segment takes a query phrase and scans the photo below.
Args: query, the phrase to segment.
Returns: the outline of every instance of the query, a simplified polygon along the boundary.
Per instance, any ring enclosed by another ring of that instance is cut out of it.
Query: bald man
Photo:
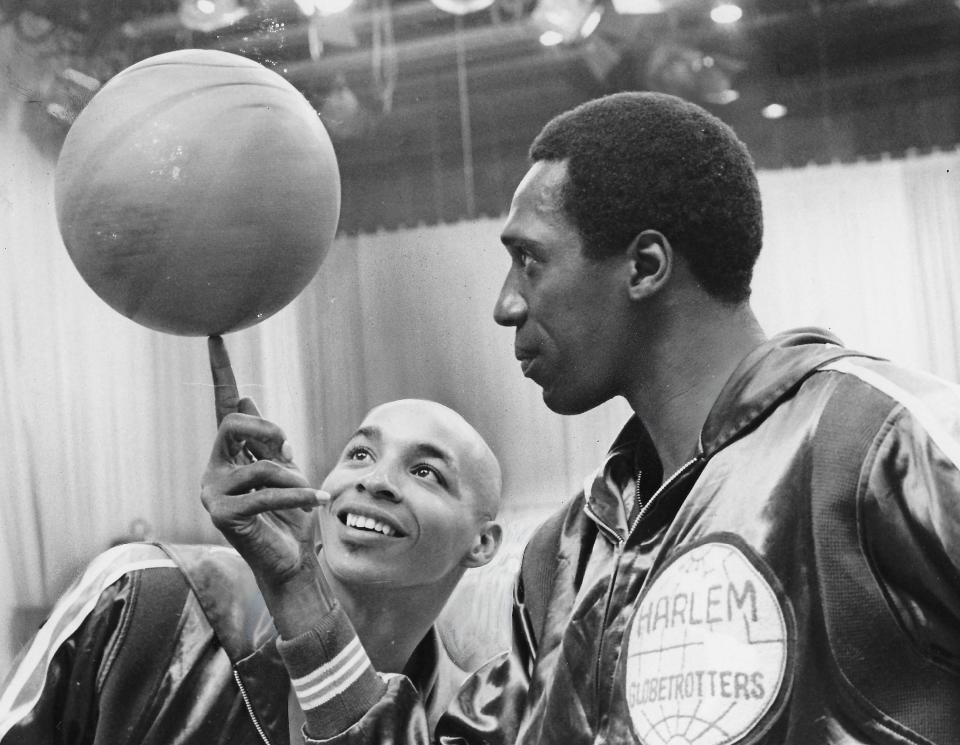
[[[202,499],[217,526],[243,557],[223,547],[134,544],[114,548],[97,558],[58,603],[0,691],[0,744],[117,743],[160,745],[297,743],[346,731],[371,707],[424,700],[425,712],[411,726],[426,738],[466,675],[446,655],[432,624],[465,570],[488,563],[500,546],[501,530],[495,519],[499,505],[501,477],[496,458],[476,431],[458,414],[436,402],[400,400],[372,409],[350,439],[319,491],[311,487],[293,463],[291,449],[281,428],[260,417],[251,400],[238,401],[235,389],[218,398],[218,419],[225,401],[237,402],[222,420],[202,485]],[[211,356],[226,354],[216,339]],[[380,741],[377,733],[364,733],[363,740]]]
[[[225,416],[203,483],[202,498],[216,526],[250,565],[280,635],[278,646],[291,677],[296,701],[290,707],[291,730],[305,720],[305,741],[327,739],[346,731],[373,706],[395,699],[416,698],[418,687],[410,669],[436,666],[418,659],[417,651],[465,570],[488,563],[501,545],[501,529],[494,519],[499,508],[501,476],[497,460],[483,439],[459,414],[433,401],[399,400],[372,409],[352,436],[319,490],[313,490],[293,464],[291,449],[281,428],[259,417],[251,401],[240,401],[239,412]],[[430,731],[466,674],[444,674],[427,706],[426,727]],[[378,673],[405,673],[385,681]],[[316,551],[318,522],[323,550]],[[311,512],[319,505],[319,521]]]

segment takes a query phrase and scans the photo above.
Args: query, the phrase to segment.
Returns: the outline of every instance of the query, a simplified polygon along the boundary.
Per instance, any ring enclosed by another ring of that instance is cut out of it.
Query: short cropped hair
[[[730,127],[700,107],[674,96],[650,92],[617,93],[589,101],[550,120],[530,147],[531,160],[567,161],[568,179],[561,196],[563,210],[579,232],[587,258],[599,259],[621,252],[643,229],[659,230],[687,262],[694,277],[711,296],[733,305],[748,299],[753,268],[762,244],[762,207],[752,157]]]

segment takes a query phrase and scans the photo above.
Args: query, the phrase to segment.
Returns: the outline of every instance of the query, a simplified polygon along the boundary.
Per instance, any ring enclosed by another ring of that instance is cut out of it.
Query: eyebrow
[[[418,456],[433,458],[442,461],[449,467],[453,468],[455,464],[452,455],[447,451],[431,443],[422,442],[415,445],[411,450]],[[378,441],[382,440],[383,434],[380,428],[375,426],[364,426],[357,429],[349,440],[351,441],[359,437]]]
[[[507,250],[516,249],[535,253],[539,251],[541,244],[537,241],[524,237],[507,234],[502,234],[500,238],[502,244]]]
[[[448,466],[452,468],[454,464],[453,459],[448,452],[436,446],[429,443],[419,443],[413,450],[418,454],[427,457],[437,459],[442,461]]]
[[[350,441],[359,437],[364,437],[368,439],[380,439],[381,435],[381,431],[378,427],[368,426],[362,426],[355,431],[350,437]]]

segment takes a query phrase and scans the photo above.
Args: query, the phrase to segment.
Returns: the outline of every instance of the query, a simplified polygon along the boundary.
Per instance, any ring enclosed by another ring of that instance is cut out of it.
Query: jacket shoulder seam
[[[139,596],[141,584],[141,572],[146,570],[137,570],[126,575],[130,580],[130,600],[123,609],[116,634],[105,653],[101,668],[98,673],[95,685],[98,695],[102,692],[104,683],[109,675],[127,637]]]
[[[864,365],[858,364],[853,360],[846,358],[825,366],[823,370],[830,370],[854,376],[867,385],[888,397],[894,404],[892,409],[898,406],[920,425],[928,436],[951,462],[956,469],[960,470],[960,442],[939,420],[928,404],[912,392],[880,373]],[[951,386],[944,381],[943,386]]]

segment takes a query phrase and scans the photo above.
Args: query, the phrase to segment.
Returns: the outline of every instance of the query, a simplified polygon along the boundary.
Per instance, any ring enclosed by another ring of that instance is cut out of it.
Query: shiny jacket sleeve
[[[840,434],[844,441],[859,435],[870,442],[863,463],[838,464],[828,482],[848,480],[855,495],[853,512],[846,515],[841,503],[821,515],[826,535],[853,532],[863,553],[844,557],[840,551],[821,551],[821,561],[837,565],[839,602],[850,603],[851,578],[871,575],[902,632],[910,639],[912,649],[934,665],[960,673],[960,642],[956,630],[960,625],[960,388],[919,373],[901,369],[881,361],[849,359],[833,363],[830,368],[846,374],[846,386],[836,398],[844,403],[823,419],[840,423],[829,426],[820,427]],[[843,447],[841,439],[824,445],[832,452]],[[880,414],[879,425],[865,426],[864,422],[875,417],[871,412]],[[829,549],[828,538],[820,542]],[[862,570],[857,562],[862,555]]]
[[[174,563],[151,546],[135,545],[115,547],[96,558],[58,601],[32,640],[20,653],[0,692],[0,744],[5,745],[47,745],[92,742],[99,726],[109,726],[99,708],[99,699],[118,656],[138,592],[141,569],[166,568],[176,573]],[[187,587],[181,582],[178,591],[186,597]]]
[[[522,713],[527,684],[527,671],[516,653],[503,652],[469,676],[440,719],[434,732],[429,731],[424,701],[409,679],[401,675],[380,675],[375,672],[345,613],[337,606],[311,631],[288,641],[279,640],[278,647],[291,678],[293,689],[305,713],[304,742],[308,745],[333,744],[340,745],[387,743],[399,745],[425,745],[438,742],[444,745],[507,744],[514,741]]]
[[[960,419],[960,400],[945,408],[915,399],[893,412],[886,428],[877,437],[874,460],[868,465],[859,502],[862,541],[894,614],[917,650],[927,659],[960,674],[960,592]]]

